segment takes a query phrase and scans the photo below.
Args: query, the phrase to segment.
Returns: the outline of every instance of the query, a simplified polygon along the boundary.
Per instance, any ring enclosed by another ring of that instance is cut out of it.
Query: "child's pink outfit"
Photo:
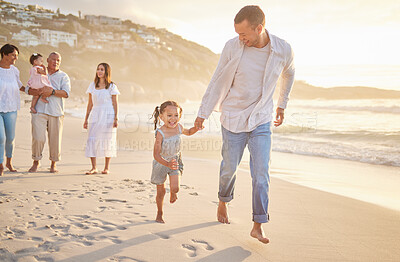
[[[37,69],[41,69],[43,68],[39,66],[35,66],[31,68],[30,73],[30,77],[28,81],[28,85],[30,88],[37,89],[44,88],[42,87],[46,86],[52,87],[47,75],[43,75],[37,72]]]

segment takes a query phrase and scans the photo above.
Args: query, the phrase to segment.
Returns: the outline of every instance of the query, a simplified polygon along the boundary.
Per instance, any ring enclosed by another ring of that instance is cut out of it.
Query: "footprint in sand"
[[[197,255],[197,251],[196,247],[193,246],[188,244],[182,244],[182,246],[183,248],[188,250],[189,251],[188,256],[191,257],[196,257]]]
[[[89,229],[89,227],[81,223],[77,222],[78,223],[74,223],[73,225],[79,228],[84,229]]]
[[[27,228],[36,228],[37,225],[36,222],[28,222],[27,224]]]
[[[43,241],[43,238],[39,237],[31,237],[31,240],[34,241],[40,242]]]
[[[192,239],[192,242],[206,245],[205,249],[209,251],[214,250],[214,246],[213,248],[208,242],[202,240]]]
[[[15,228],[11,228],[7,226],[6,229],[5,233],[8,238],[11,239],[17,238],[19,239],[23,238],[23,237],[26,233],[25,231]]]
[[[197,255],[197,249],[194,245],[186,244],[182,244],[182,246],[183,248],[188,250],[189,252],[187,255],[190,257],[196,257]],[[204,249],[205,248],[208,251],[214,250],[214,247],[213,247],[207,242],[203,240],[193,239],[192,238],[192,242],[196,245],[197,244],[205,245]]]
[[[51,257],[47,255],[35,255],[34,257],[36,260],[42,262],[40,261],[47,262],[54,262],[55,260]]]

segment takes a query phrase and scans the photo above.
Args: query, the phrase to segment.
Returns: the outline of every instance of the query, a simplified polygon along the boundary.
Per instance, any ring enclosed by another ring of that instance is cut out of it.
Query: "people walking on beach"
[[[264,234],[262,223],[269,222],[268,206],[269,202],[269,187],[270,181],[269,170],[271,147],[271,122],[273,118],[273,95],[280,74],[282,78],[274,125],[278,126],[282,124],[284,117],[284,112],[294,80],[293,52],[289,44],[283,40],[269,33],[265,28],[265,15],[259,6],[245,6],[237,14],[234,20],[234,27],[238,36],[228,41],[225,46],[220,57],[219,63],[202,100],[195,123],[195,127],[202,128],[204,120],[208,118],[213,110],[221,112],[222,137],[223,141],[219,183],[219,203],[217,211],[217,220],[222,223],[230,223],[226,203],[233,200],[237,168],[241,160],[244,150],[247,144],[250,154],[250,167],[252,179],[252,196],[253,226],[250,235],[263,243],[269,243],[269,239]]]
[[[83,127],[88,130],[88,137],[86,147],[85,155],[91,159],[92,169],[85,173],[89,175],[98,173],[96,158],[99,157],[105,157],[105,167],[101,174],[109,174],[111,157],[116,157],[117,153],[117,141],[116,141],[118,121],[118,96],[120,93],[116,85],[111,80],[111,67],[106,63],[100,63],[97,67],[94,81],[89,86],[86,93],[89,94],[87,109]]]
[[[4,44],[0,50],[1,57],[0,64],[0,175],[2,177],[4,170],[3,162],[5,153],[7,158],[6,167],[12,172],[17,172],[17,170],[13,167],[12,162],[16,126],[17,112],[20,108],[20,96],[19,92],[23,85],[20,80],[19,71],[14,65],[18,57],[19,51],[16,46],[9,44]]]
[[[52,86],[45,85],[42,89],[37,89],[31,88],[28,84],[25,91],[30,95],[47,97],[48,103],[46,103],[40,99],[38,101],[34,109],[37,113],[31,113],[32,133],[32,155],[33,163],[28,172],[37,172],[42,156],[43,149],[46,141],[46,130],[48,134],[49,153],[51,162],[50,171],[52,173],[57,173],[56,162],[60,161],[61,157],[61,147],[64,113],[64,108],[65,98],[68,98],[71,90],[70,80],[67,74],[59,69],[61,62],[61,55],[57,52],[51,52],[47,59],[48,67],[48,78]]]
[[[177,199],[177,194],[180,187],[180,177],[183,171],[183,164],[181,156],[181,134],[190,136],[196,133],[199,129],[195,127],[186,130],[179,122],[182,115],[182,108],[174,101],[166,101],[160,105],[156,107],[153,113],[155,134],[155,141],[153,153],[154,158],[153,163],[151,179],[151,183],[157,185],[157,193],[156,197],[157,211],[156,222],[164,223],[163,216],[163,202],[166,191],[165,186],[166,177],[169,176],[170,188],[170,203],[174,203]],[[158,126],[161,120],[163,124],[159,129]]]
[[[43,64],[43,58],[41,54],[35,53],[31,55],[30,60],[31,65],[33,66],[30,71],[30,77],[27,84],[30,88],[35,89],[40,89],[46,86],[52,87],[47,75],[47,70],[45,66]],[[37,113],[35,109],[39,96],[33,96],[30,109],[32,113]],[[49,103],[43,95],[39,97],[45,103]]]

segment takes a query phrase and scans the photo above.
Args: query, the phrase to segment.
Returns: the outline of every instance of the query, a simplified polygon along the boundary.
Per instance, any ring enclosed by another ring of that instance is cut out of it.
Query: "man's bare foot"
[[[217,218],[219,222],[224,224],[228,224],[231,222],[229,222],[227,210],[226,203],[220,200],[219,203],[217,213]]]
[[[37,172],[37,170],[39,166],[39,162],[38,161],[34,161],[32,166],[31,167],[28,171],[29,172]]]
[[[157,212],[156,220],[155,221],[159,223],[165,223],[162,217],[163,215],[163,213],[161,212]]]
[[[108,169],[104,169],[102,172],[102,174],[109,174],[109,170]]]
[[[95,168],[90,169],[92,170],[86,172],[85,174],[88,175],[97,174],[98,172],[99,171]]]
[[[11,172],[17,172],[17,170],[11,165],[13,164],[6,164],[6,166],[9,170]]]
[[[34,107],[30,107],[30,113],[32,113],[36,114],[37,112]]]
[[[58,173],[58,169],[57,171],[55,164],[53,167],[53,164],[50,168],[50,173]]]
[[[268,238],[266,238],[263,230],[260,223],[258,223],[254,222],[254,224],[253,228],[250,233],[250,236],[257,239],[261,242],[265,244],[268,244],[270,242]]]
[[[179,199],[177,197],[177,193],[175,193],[171,192],[170,195],[170,203],[173,203],[177,201],[175,200]]]

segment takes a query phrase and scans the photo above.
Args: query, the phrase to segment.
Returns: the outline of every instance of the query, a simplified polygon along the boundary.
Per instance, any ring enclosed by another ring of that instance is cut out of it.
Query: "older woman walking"
[[[19,70],[14,65],[18,57],[19,51],[17,47],[6,43],[0,50],[1,57],[0,64],[0,176],[2,176],[4,168],[3,163],[5,153],[7,158],[6,167],[12,172],[18,172],[14,168],[11,161],[13,152],[16,124],[17,112],[20,108],[20,97],[19,90],[23,85],[19,77]]]

